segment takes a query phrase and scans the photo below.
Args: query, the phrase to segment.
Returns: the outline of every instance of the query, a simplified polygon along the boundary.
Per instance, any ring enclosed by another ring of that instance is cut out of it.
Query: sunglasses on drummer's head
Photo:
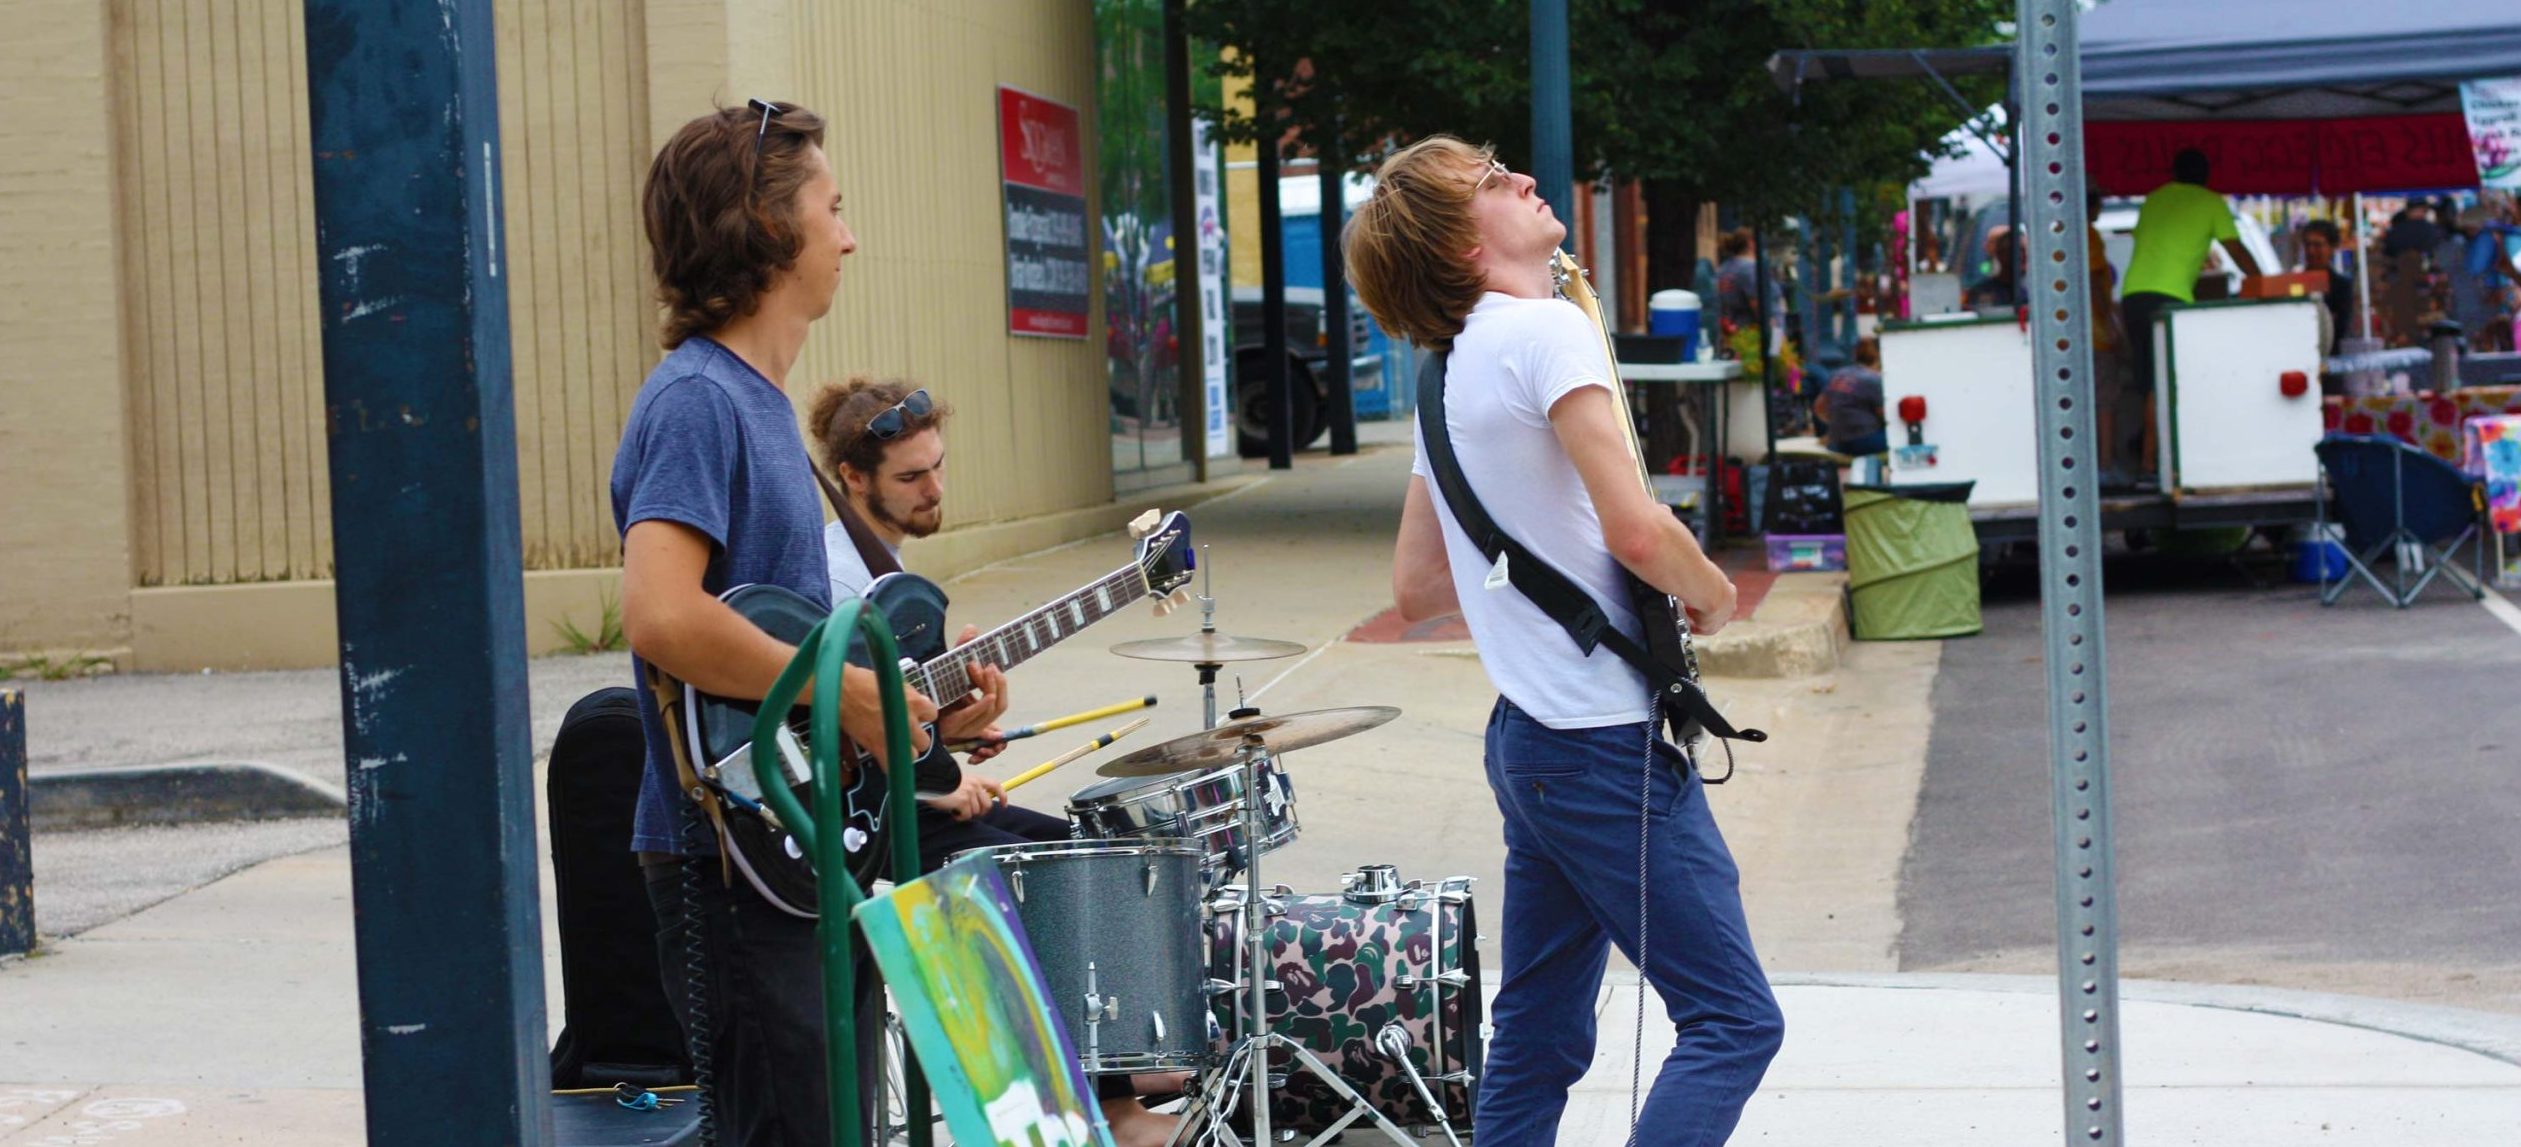
[[[902,434],[909,418],[927,417],[934,407],[927,390],[921,388],[913,391],[901,401],[879,412],[867,422],[867,431],[880,441],[889,441]]]

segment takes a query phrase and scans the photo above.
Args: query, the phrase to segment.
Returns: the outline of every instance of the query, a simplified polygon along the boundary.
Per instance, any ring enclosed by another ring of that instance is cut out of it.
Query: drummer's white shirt
[[[1638,632],[1620,567],[1607,549],[1596,508],[1547,418],[1552,405],[1580,387],[1611,385],[1598,328],[1573,303],[1487,293],[1468,317],[1447,361],[1447,430],[1467,480],[1499,528],[1585,587],[1615,625],[1633,636]],[[1492,566],[1452,518],[1419,438],[1413,473],[1424,478],[1438,511],[1454,585],[1484,668],[1497,691],[1547,727],[1570,730],[1647,721],[1648,687],[1643,677],[1605,648],[1585,656],[1561,627],[1511,585],[1485,588]]]

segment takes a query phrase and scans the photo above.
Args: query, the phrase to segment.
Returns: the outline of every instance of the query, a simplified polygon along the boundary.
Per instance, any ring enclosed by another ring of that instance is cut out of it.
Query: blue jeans
[[[1738,889],[1738,872],[1706,803],[1699,780],[1657,760],[1644,778],[1649,731],[1643,724],[1553,731],[1501,698],[1486,729],[1486,770],[1503,818],[1507,851],[1501,940],[1502,978],[1475,1119],[1479,1147],[1544,1147],[1555,1143],[1569,1088],[1589,1069],[1597,1040],[1594,1005],[1612,943],[1643,970],[1678,1034],[1642,1109],[1638,1142],[1671,1147],[1722,1144],[1782,1042],[1783,1020],[1750,941]],[[1649,952],[1637,960],[1640,868],[1648,891]],[[1652,813],[1643,863],[1639,846],[1641,781]]]

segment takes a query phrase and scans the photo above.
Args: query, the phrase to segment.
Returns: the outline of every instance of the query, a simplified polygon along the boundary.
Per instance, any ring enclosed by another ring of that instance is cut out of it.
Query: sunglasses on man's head
[[[913,391],[901,401],[875,415],[867,424],[867,431],[880,441],[889,441],[903,432],[909,418],[926,417],[934,406],[927,391],[922,388]]]
[[[785,110],[770,102],[758,98],[748,99],[748,107],[761,111],[761,117],[756,136],[756,153],[760,150],[766,137],[768,123],[773,116],[781,113]]]

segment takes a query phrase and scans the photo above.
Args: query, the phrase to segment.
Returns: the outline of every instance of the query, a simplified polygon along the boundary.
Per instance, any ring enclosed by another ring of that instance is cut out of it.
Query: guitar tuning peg
[[[1142,540],[1152,534],[1163,518],[1161,510],[1150,509],[1132,520],[1128,527],[1133,540]]]
[[[1160,618],[1167,616],[1181,604],[1170,597],[1156,600],[1154,607],[1154,615]]]
[[[1168,599],[1173,607],[1185,606],[1191,603],[1193,597],[1186,588],[1177,590]]]

